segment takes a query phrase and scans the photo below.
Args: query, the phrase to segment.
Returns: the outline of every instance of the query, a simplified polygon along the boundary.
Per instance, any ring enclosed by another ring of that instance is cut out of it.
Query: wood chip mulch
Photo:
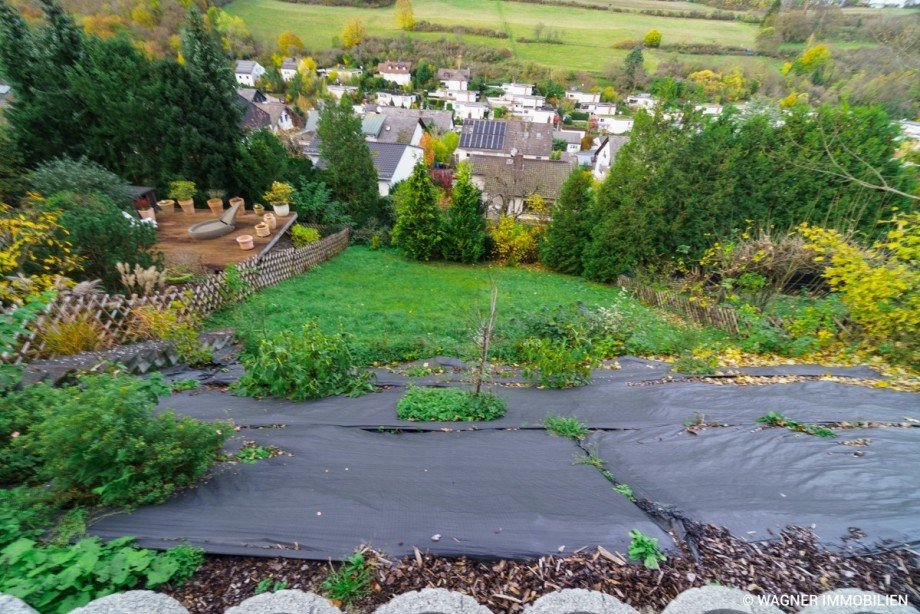
[[[741,588],[756,594],[789,595],[817,594],[838,588],[856,588],[892,595],[906,595],[914,606],[920,606],[920,561],[917,553],[905,548],[881,549],[869,554],[857,543],[862,534],[853,528],[844,551],[832,551],[820,546],[811,530],[789,527],[772,541],[753,543],[733,537],[724,529],[700,524],[692,529],[691,545],[684,543],[662,563],[660,570],[648,570],[625,560],[625,556],[602,549],[524,561],[487,561],[464,558],[449,559],[420,553],[396,561],[368,550],[366,554],[374,566],[375,585],[372,594],[343,609],[355,613],[370,612],[399,594],[428,587],[445,588],[470,595],[496,613],[517,613],[544,594],[569,587],[603,591],[638,609],[661,610],[682,591],[709,583]],[[321,593],[321,583],[330,570],[330,564],[290,559],[211,555],[193,578],[181,588],[168,591],[194,614],[219,613],[253,595],[257,584],[266,578],[287,582],[287,587]]]

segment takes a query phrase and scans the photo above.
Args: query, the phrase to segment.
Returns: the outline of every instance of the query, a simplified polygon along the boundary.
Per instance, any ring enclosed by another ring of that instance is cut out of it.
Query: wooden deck
[[[209,209],[197,209],[193,215],[183,214],[177,205],[175,213],[158,213],[157,246],[163,253],[167,264],[172,260],[184,260],[190,252],[194,252],[200,259],[200,264],[213,271],[221,270],[228,264],[243,261],[260,253],[270,242],[291,216],[279,217],[277,228],[267,237],[257,237],[253,227],[262,220],[248,210],[240,211],[236,219],[236,230],[218,238],[207,240],[195,240],[189,234],[187,229],[194,224],[216,218]],[[246,234],[253,235],[254,249],[246,251],[240,249],[236,241],[237,237]]]

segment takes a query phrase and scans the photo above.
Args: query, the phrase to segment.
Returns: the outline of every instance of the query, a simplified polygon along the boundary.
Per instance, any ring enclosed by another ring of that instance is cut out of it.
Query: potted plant
[[[157,205],[164,213],[173,214],[175,211],[175,207],[176,201],[172,199],[168,199],[164,200],[157,201]]]
[[[263,216],[264,212],[264,207],[265,206],[260,203],[258,203],[253,206],[253,211],[256,216],[261,218]]]
[[[245,234],[237,237],[236,240],[241,250],[250,250],[254,248],[254,243],[252,235]]]
[[[195,183],[191,181],[175,181],[170,183],[169,198],[174,199],[178,202],[184,214],[194,214],[194,196],[197,190]]]
[[[277,216],[286,217],[289,213],[289,203],[293,193],[293,189],[291,185],[287,183],[274,181],[269,191],[264,194],[264,199],[271,204],[274,211]]]
[[[206,201],[209,207],[214,215],[219,217],[223,213],[224,203],[223,198],[210,198]]]
[[[154,209],[145,201],[144,203],[138,204],[137,208],[141,219],[152,220],[156,221],[156,213]]]

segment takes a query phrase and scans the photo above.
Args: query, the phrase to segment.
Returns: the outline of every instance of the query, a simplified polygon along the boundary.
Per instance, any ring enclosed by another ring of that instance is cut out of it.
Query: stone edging
[[[688,589],[676,597],[661,614],[704,614],[716,611],[737,614],[783,614],[781,609],[739,589],[710,585],[700,588]],[[376,609],[374,614],[491,614],[491,610],[464,594],[443,589],[424,589],[402,594]],[[637,610],[608,594],[581,589],[567,589],[544,595],[524,610],[525,614],[639,614]],[[888,604],[884,595],[852,589],[839,589],[818,595],[814,602],[799,610],[799,614],[918,614],[918,610],[908,605]],[[224,614],[343,614],[341,610],[324,598],[312,593],[295,590],[284,590],[255,596],[227,610]],[[69,614],[189,614],[180,603],[169,596],[151,591],[129,591],[98,599],[81,608],[73,610]],[[4,614],[39,614],[17,598],[0,594],[0,611]]]

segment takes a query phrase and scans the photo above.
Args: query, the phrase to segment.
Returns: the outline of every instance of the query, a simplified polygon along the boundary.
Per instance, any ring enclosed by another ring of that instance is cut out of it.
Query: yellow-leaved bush
[[[893,358],[916,365],[920,356],[920,239],[920,212],[898,214],[891,221],[891,229],[879,240],[867,248],[848,241],[839,231],[803,224],[798,228],[807,241],[805,247],[818,253],[817,258],[827,262],[824,276],[832,290],[839,293],[852,319],[860,328],[867,342]]]
[[[538,231],[508,216],[503,216],[489,229],[494,245],[494,254],[497,260],[506,265],[513,266],[520,264],[535,262],[537,257],[537,242],[536,235]]]

